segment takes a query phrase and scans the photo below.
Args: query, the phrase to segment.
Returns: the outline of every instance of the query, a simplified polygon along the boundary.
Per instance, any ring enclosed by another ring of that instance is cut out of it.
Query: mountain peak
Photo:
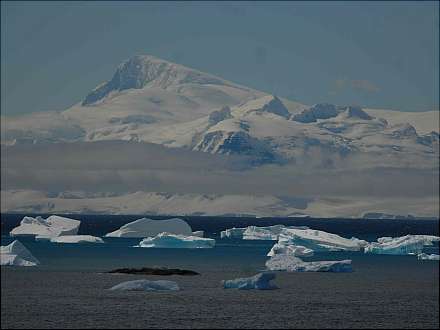
[[[149,55],[135,55],[124,61],[119,65],[111,80],[98,86],[91,92],[86,97],[82,103],[83,106],[91,105],[99,102],[112,92],[118,92],[130,89],[141,89],[147,87],[158,87],[166,90],[169,87],[184,84],[204,84],[227,85],[228,83],[224,80],[208,74],[174,63]]]

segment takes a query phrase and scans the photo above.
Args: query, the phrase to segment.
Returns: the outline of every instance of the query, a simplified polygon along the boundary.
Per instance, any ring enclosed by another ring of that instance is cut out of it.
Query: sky
[[[326,102],[341,104],[355,104],[367,107],[419,111],[439,109],[439,7],[438,2],[270,2],[182,2],[178,3],[130,2],[7,2],[1,1],[1,109],[3,115],[15,115],[39,111],[61,111],[80,101],[97,85],[111,78],[118,64],[134,54],[149,54],[213,74],[240,84],[307,104]]]

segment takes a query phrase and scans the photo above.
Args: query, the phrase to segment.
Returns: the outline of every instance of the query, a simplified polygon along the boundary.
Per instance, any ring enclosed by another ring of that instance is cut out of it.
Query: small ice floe
[[[318,230],[310,229],[284,228],[279,235],[279,243],[283,242],[286,243],[299,246],[303,246],[316,252],[329,251],[359,251],[369,243],[354,237],[350,239],[345,238],[338,235]]]
[[[154,237],[149,237],[145,238],[141,241],[137,247],[150,248],[211,248],[215,246],[215,240],[208,238],[203,238],[196,236],[192,236],[178,235],[164,232],[159,234]]]
[[[306,262],[297,257],[290,255],[283,254],[279,254],[272,257],[266,262],[266,266],[268,270],[275,271],[302,272],[352,272],[351,260],[329,261],[316,261]]]
[[[142,218],[126,224],[121,227],[117,230],[109,233],[104,236],[109,237],[120,237],[135,238],[152,237],[158,235],[159,233],[166,232],[174,234],[187,235],[192,235],[192,229],[187,222],[181,219],[177,218],[168,219],[164,220],[155,220],[146,218]],[[200,235],[199,231],[197,235]]]
[[[1,266],[35,266],[41,263],[30,253],[30,252],[22,243],[17,240],[6,246],[1,246],[0,255]]]
[[[59,216],[53,215],[45,219],[39,216],[35,218],[26,216],[22,219],[19,226],[14,228],[10,233],[10,236],[38,236],[54,237],[64,235],[76,235],[80,226],[81,221]]]
[[[421,253],[417,255],[418,260],[428,260],[439,261],[440,259],[440,255],[436,254],[431,254]]]
[[[276,279],[274,278],[276,277],[275,273],[267,272],[263,272],[251,277],[245,278],[240,278],[229,280],[223,280],[222,283],[224,289],[235,288],[242,290],[256,289],[261,290],[266,290],[277,289],[278,287],[269,281]]]
[[[438,242],[440,239],[440,237],[428,235],[408,235],[394,238],[390,237],[383,237],[379,238],[376,242],[369,243],[365,248],[365,253],[380,254],[403,255],[415,254],[416,255],[421,254],[424,246],[428,246],[433,245],[433,242]]]
[[[295,256],[300,257],[310,257],[314,255],[314,251],[303,246],[294,245],[287,242],[276,242],[267,255],[267,256],[271,257],[277,254],[283,254]]]
[[[222,239],[228,238],[231,239],[258,240],[277,240],[279,236],[283,229],[288,228],[306,229],[309,227],[301,227],[291,226],[287,227],[283,225],[274,225],[272,226],[261,227],[259,226],[250,226],[242,228],[235,228],[235,227],[221,231],[220,235]]]
[[[154,281],[148,280],[134,280],[132,281],[127,281],[116,285],[109,289],[113,291],[176,291],[180,290],[180,289],[177,283],[173,281],[161,280]]]
[[[49,242],[56,243],[74,244],[95,243],[104,243],[104,242],[101,238],[89,235],[66,235],[64,236],[60,236],[51,238]]]

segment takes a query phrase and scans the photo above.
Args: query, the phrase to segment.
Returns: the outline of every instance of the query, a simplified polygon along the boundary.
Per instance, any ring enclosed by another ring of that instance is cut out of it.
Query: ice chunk
[[[429,255],[425,253],[421,253],[417,255],[419,261],[420,260],[436,260],[436,261],[440,260],[440,255],[436,254],[429,254]]]
[[[233,227],[220,232],[221,239],[227,238],[232,239],[242,239],[243,237],[243,235],[244,231],[248,228],[237,228]]]
[[[222,281],[222,284],[225,289],[236,288],[242,290],[257,289],[262,290],[266,290],[277,289],[277,287],[269,281],[275,279],[276,275],[270,272],[263,272],[251,277],[245,278],[239,278],[231,280],[226,280]]]
[[[180,290],[180,289],[177,283],[173,281],[161,280],[156,281],[146,280],[134,280],[132,281],[127,281],[116,285],[109,289],[115,291],[176,291]]]
[[[229,238],[249,240],[277,240],[279,235],[283,229],[287,228],[298,229],[306,229],[309,227],[299,226],[301,227],[291,226],[287,227],[283,225],[275,225],[266,227],[256,226],[250,226],[243,228],[235,228],[227,229],[221,232],[221,238]]]
[[[204,237],[204,231],[194,231],[193,233],[192,231],[192,236],[200,237]]]
[[[382,254],[403,255],[414,254],[418,254],[422,253],[423,247],[428,245],[432,245],[433,241],[438,241],[440,238],[436,236],[426,235],[408,235],[394,238],[390,237],[384,237],[378,238],[377,242],[373,242],[368,244],[365,248],[365,253]]]
[[[104,242],[101,238],[89,235],[66,235],[64,236],[60,236],[51,238],[49,242],[56,243],[68,243],[72,244],[91,243],[104,243]]]
[[[284,228],[279,236],[279,242],[283,242],[308,248],[317,251],[359,251],[360,249],[368,244],[366,241],[355,238],[347,239],[335,234],[328,233],[324,231],[308,229]]]
[[[267,255],[268,256],[273,256],[277,254],[285,254],[300,257],[308,257],[313,256],[314,252],[314,251],[303,246],[299,246],[292,244],[291,244],[284,242],[277,242],[271,249]]]
[[[299,258],[291,255],[279,254],[272,257],[266,262],[266,266],[268,270],[275,271],[302,272],[352,272],[351,260],[329,261],[319,261],[305,262]]]
[[[0,254],[1,266],[35,266],[40,263],[30,252],[22,243],[16,240],[10,244],[6,246],[1,246]]]
[[[112,232],[105,235],[107,237],[124,237],[139,238],[150,237],[158,235],[159,233],[166,232],[174,234],[190,235],[192,234],[192,230],[190,226],[184,220],[177,218],[168,219],[164,220],[154,220],[146,218],[142,218],[124,225],[117,230]]]
[[[245,231],[243,233],[243,239],[246,240],[277,240],[281,230],[285,228],[285,226],[281,225],[273,225],[275,226],[263,227],[251,226],[247,227]]]
[[[154,237],[149,237],[144,239],[139,243],[138,247],[151,248],[211,248],[215,246],[215,239],[196,237],[198,236],[192,236],[178,235],[164,232],[159,234]]]
[[[76,235],[78,231],[81,222],[78,220],[71,219],[54,215],[52,215],[45,219],[39,216],[35,218],[26,216],[22,220],[19,226],[15,228],[10,232],[10,236],[36,236],[38,235],[52,237],[64,235]]]

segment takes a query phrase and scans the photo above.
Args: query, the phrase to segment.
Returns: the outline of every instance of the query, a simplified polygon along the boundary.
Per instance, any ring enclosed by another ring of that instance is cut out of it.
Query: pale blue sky
[[[438,2],[319,2],[303,3],[299,2],[183,3],[119,2],[68,2],[2,2],[1,30],[2,114],[14,114],[50,110],[62,110],[79,101],[98,84],[111,78],[116,67],[121,61],[135,54],[150,54],[217,75],[232,81],[308,104],[327,102],[414,111],[431,110],[439,105],[439,11]]]

